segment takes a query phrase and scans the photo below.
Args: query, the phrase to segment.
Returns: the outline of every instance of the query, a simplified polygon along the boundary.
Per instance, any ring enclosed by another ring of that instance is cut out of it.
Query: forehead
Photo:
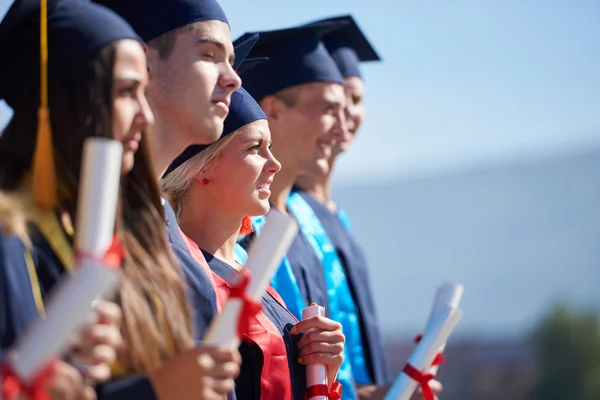
[[[252,122],[239,129],[239,133],[235,136],[240,140],[244,140],[255,139],[259,138],[265,140],[270,140],[271,136],[269,128],[268,121],[264,119],[260,119]]]
[[[225,47],[227,51],[233,53],[233,47],[231,37],[230,28],[228,24],[222,21],[214,20],[209,20],[207,21],[201,21],[191,24],[184,34],[187,32],[190,37],[195,41],[202,39],[208,39],[220,43]]]
[[[115,69],[126,68],[131,68],[146,73],[146,57],[141,44],[134,40],[128,39],[124,39],[115,43]]]
[[[344,78],[344,88],[349,92],[355,94],[361,94],[364,90],[364,83],[362,79],[358,77],[346,77],[348,78]]]
[[[297,97],[298,101],[303,103],[314,102],[345,102],[345,93],[344,88],[341,84],[325,82],[316,82],[313,83],[302,85],[298,87]]]

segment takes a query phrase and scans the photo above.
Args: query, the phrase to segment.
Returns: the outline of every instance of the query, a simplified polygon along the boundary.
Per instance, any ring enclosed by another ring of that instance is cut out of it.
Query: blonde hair
[[[210,145],[188,160],[166,176],[161,179],[161,183],[166,197],[173,208],[178,219],[181,217],[181,203],[188,191],[191,183],[198,174],[214,168],[220,155],[236,134],[240,132],[241,128]]]
[[[25,214],[22,206],[22,202],[14,195],[3,192],[0,192],[0,235],[4,235],[9,236],[13,235],[18,236],[27,246],[29,243],[29,239],[27,231]]]

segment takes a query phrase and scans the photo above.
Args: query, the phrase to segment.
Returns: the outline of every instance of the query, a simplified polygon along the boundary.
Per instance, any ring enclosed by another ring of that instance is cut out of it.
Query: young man
[[[273,144],[273,153],[282,165],[271,186],[271,205],[279,210],[294,216],[302,229],[293,242],[273,280],[273,285],[283,297],[288,308],[297,318],[301,318],[301,310],[313,302],[323,305],[332,319],[337,319],[339,310],[331,306],[333,298],[328,294],[328,280],[343,273],[338,262],[338,274],[331,273],[332,266],[314,248],[311,235],[305,230],[307,219],[294,206],[292,190],[299,172],[315,165],[327,170],[333,144],[347,134],[344,112],[345,106],[345,96],[342,77],[335,63],[320,39],[324,34],[340,28],[340,23],[326,23],[319,26],[291,28],[273,31],[259,32],[259,39],[249,55],[253,57],[268,57],[269,61],[255,67],[241,74],[246,89],[260,104],[268,118]],[[355,395],[350,365],[344,362],[337,378],[343,386],[343,398],[354,399]],[[263,220],[259,219],[254,221],[258,234]],[[251,238],[245,241],[246,246]]]
[[[362,99],[364,90],[364,84],[359,67],[359,62],[380,60],[375,50],[351,16],[343,16],[314,22],[318,24],[324,21],[344,21],[348,23],[342,28],[325,36],[322,40],[336,63],[343,77],[346,96],[346,117],[349,134],[335,143],[329,162],[329,168],[325,170],[321,168],[312,168],[302,171],[297,179],[298,192],[309,204],[317,216],[336,250],[344,268],[354,303],[357,305],[357,315],[360,326],[365,362],[353,369],[357,384],[366,385],[384,385],[389,383],[391,378],[373,300],[365,255],[351,231],[345,215],[336,205],[331,198],[331,179],[333,166],[338,156],[349,148],[363,119],[364,111]]]
[[[157,181],[161,177],[171,162],[190,145],[208,144],[218,139],[222,132],[224,120],[228,114],[231,94],[241,86],[241,81],[234,69],[240,63],[256,38],[251,38],[240,46],[239,52],[234,53],[228,22],[225,13],[216,0],[147,0],[143,2],[132,0],[110,0],[101,2],[115,11],[130,23],[146,44],[145,49],[148,61],[149,82],[146,95],[155,117],[155,124],[148,131],[153,143],[153,151]],[[200,341],[217,310],[215,293],[211,273],[200,251],[179,229],[176,216],[169,204],[165,201],[165,216],[169,241],[185,275],[191,305],[194,316],[195,339]],[[194,396],[199,394],[187,393]]]

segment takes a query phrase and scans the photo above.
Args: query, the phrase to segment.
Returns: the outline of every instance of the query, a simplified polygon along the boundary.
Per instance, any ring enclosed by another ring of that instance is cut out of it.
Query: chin
[[[261,199],[262,200],[257,200],[252,208],[253,208],[252,212],[247,214],[250,216],[261,216],[265,215],[269,212],[270,208],[270,204],[268,199],[263,200]]]
[[[220,137],[223,131],[223,126],[224,120],[220,118],[216,117],[212,117],[209,121],[203,121],[202,125],[202,129],[200,130],[199,134],[193,133],[194,135],[193,144],[203,144],[207,145],[216,142]]]

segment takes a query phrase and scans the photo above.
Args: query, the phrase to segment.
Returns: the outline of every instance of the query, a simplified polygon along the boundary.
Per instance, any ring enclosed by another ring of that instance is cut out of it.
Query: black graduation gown
[[[356,304],[363,341],[363,349],[369,372],[373,382],[378,385],[384,385],[390,383],[391,379],[389,368],[373,300],[367,261],[363,251],[353,235],[345,228],[337,215],[331,212],[326,205],[318,201],[307,192],[297,187],[295,189],[309,204],[319,219],[337,252],[346,274],[352,296]]]

